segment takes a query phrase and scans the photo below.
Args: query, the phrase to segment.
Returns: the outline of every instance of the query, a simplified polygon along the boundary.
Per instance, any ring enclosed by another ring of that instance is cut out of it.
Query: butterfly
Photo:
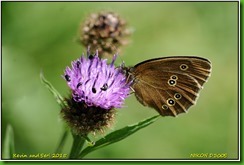
[[[199,57],[191,56],[173,56],[171,57],[167,57],[151,59],[142,62],[137,64],[133,67],[122,67],[127,77],[127,81],[132,81],[131,87],[138,101],[145,106],[153,108],[162,116],[176,116],[181,113],[187,112],[190,107],[195,104],[203,85],[207,80],[211,73],[211,62],[207,59]]]

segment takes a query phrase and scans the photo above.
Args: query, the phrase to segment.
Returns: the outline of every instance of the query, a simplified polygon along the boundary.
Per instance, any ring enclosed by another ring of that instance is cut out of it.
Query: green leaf
[[[14,133],[11,125],[7,125],[6,132],[5,141],[4,139],[3,147],[3,151],[2,155],[3,159],[9,159],[13,157],[11,156],[15,153],[14,140]]]
[[[79,157],[82,158],[89,153],[93,151],[106,146],[114,143],[124,139],[125,138],[136,132],[141,129],[151,124],[156,121],[156,119],[160,116],[158,115],[157,115],[139,122],[133,125],[130,125],[123,128],[110,133],[103,138],[102,138],[95,142],[96,143],[92,146],[89,146],[84,149],[80,154]]]
[[[44,84],[53,95],[55,98],[57,102],[61,107],[62,108],[63,108],[67,107],[67,103],[59,93],[53,86],[49,81],[48,82],[41,71],[40,76],[41,82]]]

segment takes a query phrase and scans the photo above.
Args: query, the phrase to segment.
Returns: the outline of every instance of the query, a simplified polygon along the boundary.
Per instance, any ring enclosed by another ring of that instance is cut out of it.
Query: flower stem
[[[70,154],[70,157],[68,158],[73,159],[77,159],[79,156],[81,150],[85,142],[85,138],[82,136],[73,134],[73,142]]]

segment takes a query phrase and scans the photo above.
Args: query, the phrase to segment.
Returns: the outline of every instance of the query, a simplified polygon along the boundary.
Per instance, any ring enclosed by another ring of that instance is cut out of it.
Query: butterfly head
[[[134,67],[129,67],[125,66],[125,65],[124,61],[121,65],[121,68],[124,74],[127,78],[127,82],[130,82],[134,80],[134,77],[132,73],[133,73]]]

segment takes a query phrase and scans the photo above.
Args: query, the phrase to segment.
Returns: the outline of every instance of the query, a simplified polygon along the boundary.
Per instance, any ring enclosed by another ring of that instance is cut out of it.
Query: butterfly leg
[[[135,93],[135,90],[130,86],[131,91],[130,95],[131,94]]]

